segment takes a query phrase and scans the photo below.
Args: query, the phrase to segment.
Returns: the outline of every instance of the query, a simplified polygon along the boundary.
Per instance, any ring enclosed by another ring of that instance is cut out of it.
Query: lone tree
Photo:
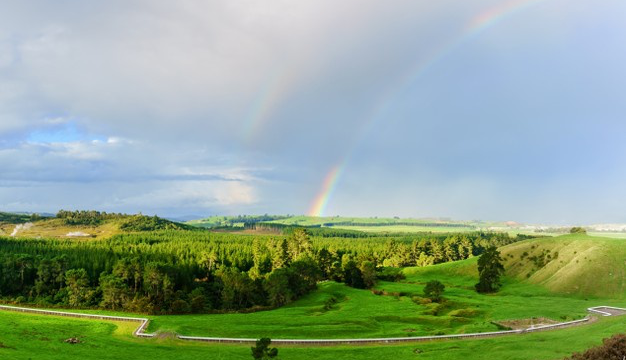
[[[570,233],[573,234],[587,234],[587,231],[582,227],[573,227],[570,229]]]
[[[500,286],[500,278],[504,271],[501,258],[500,253],[495,246],[489,246],[478,260],[479,282],[475,286],[478,293],[491,293],[497,291]]]
[[[423,291],[426,297],[435,302],[439,302],[442,298],[441,294],[442,295],[445,289],[445,287],[442,283],[437,280],[432,280],[427,283]]]
[[[278,354],[278,348],[268,348],[272,341],[268,338],[262,338],[256,341],[256,346],[251,348],[253,358],[259,360],[266,360],[275,358]]]

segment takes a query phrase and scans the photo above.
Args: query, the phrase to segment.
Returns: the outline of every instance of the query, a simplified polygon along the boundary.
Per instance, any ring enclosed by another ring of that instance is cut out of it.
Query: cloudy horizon
[[[602,2],[552,0],[392,1],[208,1],[29,1],[1,0],[0,31],[0,211],[55,212],[60,209],[88,209],[178,217],[187,215],[288,214],[367,216],[440,217],[546,223],[626,223],[626,169],[622,166],[626,150],[626,46],[625,2],[614,0]]]

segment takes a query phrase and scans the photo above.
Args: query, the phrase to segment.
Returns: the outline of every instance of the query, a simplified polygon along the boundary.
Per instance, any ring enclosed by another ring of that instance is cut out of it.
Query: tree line
[[[6,301],[35,303],[44,306],[63,306],[97,308],[155,313],[197,313],[213,311],[250,310],[281,306],[295,300],[312,291],[320,280],[335,280],[357,288],[372,287],[378,279],[394,280],[402,276],[395,268],[406,266],[423,266],[480,255],[487,247],[504,245],[519,240],[504,234],[479,233],[438,236],[415,235],[395,238],[370,238],[362,239],[313,237],[301,228],[287,236],[252,236],[201,231],[169,230],[115,235],[111,239],[90,241],[0,238],[0,297]]]

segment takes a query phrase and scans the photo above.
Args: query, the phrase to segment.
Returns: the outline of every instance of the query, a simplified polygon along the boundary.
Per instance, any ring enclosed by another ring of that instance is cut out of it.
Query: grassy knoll
[[[0,312],[0,356],[3,360],[48,359],[62,360],[67,359],[168,359],[175,358],[179,360],[198,359],[251,359],[249,346],[229,345],[195,344],[171,339],[137,339],[132,337],[132,324],[96,321],[4,312]],[[493,358],[519,360],[540,360],[559,359],[574,351],[578,351],[600,344],[602,338],[623,331],[626,321],[624,317],[602,318],[594,324],[549,332],[478,340],[444,341],[398,345],[375,345],[360,347],[351,346],[329,347],[281,347],[279,354],[280,359],[381,359],[392,358],[400,360],[417,358],[437,360],[462,358],[467,360]],[[74,345],[63,343],[68,337],[79,337],[83,343]]]
[[[501,248],[508,275],[529,283],[538,284],[554,292],[568,295],[591,296],[620,299],[626,299],[626,244],[624,240],[577,235],[567,235],[549,239],[536,239],[517,243]]]

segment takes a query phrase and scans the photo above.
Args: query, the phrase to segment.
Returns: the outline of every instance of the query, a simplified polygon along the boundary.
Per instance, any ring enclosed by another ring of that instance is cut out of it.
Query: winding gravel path
[[[515,330],[462,334],[409,337],[380,338],[358,339],[272,339],[272,344],[321,346],[328,345],[349,345],[372,344],[403,343],[450,339],[486,338],[499,336],[537,332],[569,327],[589,323],[594,318],[591,314],[605,316],[617,316],[626,314],[626,309],[608,306],[598,306],[587,309],[590,315],[582,319],[554,324]],[[87,314],[68,312],[0,305],[0,310],[46,315],[116,321],[138,322],[139,326],[132,334],[138,337],[151,338],[158,335],[154,333],[144,333],[149,323],[149,319],[145,318],[125,317],[101,315]],[[257,339],[243,338],[197,337],[192,336],[176,335],[179,339],[183,340],[214,343],[225,343],[254,344]]]

